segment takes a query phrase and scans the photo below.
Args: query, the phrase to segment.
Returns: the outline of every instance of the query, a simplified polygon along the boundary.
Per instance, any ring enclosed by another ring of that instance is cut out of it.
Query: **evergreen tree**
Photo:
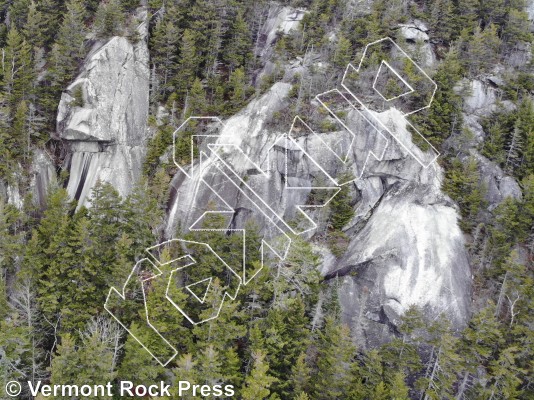
[[[198,374],[197,365],[197,361],[194,361],[191,354],[183,354],[177,361],[177,367],[173,371],[175,380],[184,380],[190,382],[196,382],[200,381]],[[194,399],[194,397],[191,392],[187,392],[182,398],[187,400]]]
[[[43,13],[38,9],[36,2],[31,1],[28,12],[27,22],[23,29],[23,33],[26,41],[32,45],[34,49],[36,48],[40,48],[44,45],[45,39],[45,31],[46,33],[45,21]]]
[[[242,400],[249,400],[266,399],[270,393],[270,387],[277,379],[268,374],[269,366],[265,359],[265,354],[260,351],[257,351],[252,355],[254,362],[252,369],[250,373],[245,380],[245,385],[242,391]]]
[[[391,396],[390,399],[393,400],[410,400],[409,393],[409,389],[405,381],[405,375],[401,372],[395,372],[389,386],[389,391]]]
[[[462,67],[457,49],[452,47],[439,67],[438,70],[433,78],[438,87],[431,106],[428,110],[422,113],[418,113],[413,116],[413,120],[420,131],[427,140],[435,146],[439,146],[444,141],[452,134],[459,131],[462,125],[462,107],[461,98],[453,89],[462,76]]]
[[[335,66],[342,69],[346,68],[348,64],[353,58],[352,49],[352,45],[349,39],[348,40],[345,36],[341,36],[338,41],[333,61]]]
[[[351,220],[354,215],[354,210],[351,204],[350,183],[349,183],[342,186],[340,191],[336,195],[329,203],[331,212],[330,221],[330,226],[335,230],[341,231]],[[346,175],[339,179],[346,182],[353,177]]]
[[[57,35],[56,40],[51,52],[50,59],[51,62],[50,69],[52,85],[59,91],[72,79],[79,64],[83,59],[85,52],[83,46],[86,32],[84,23],[85,11],[83,3],[79,0],[70,0],[67,4],[67,9]]]
[[[128,335],[124,347],[124,357],[120,365],[117,375],[119,379],[135,381],[138,384],[143,384],[148,385],[155,381],[159,376],[164,374],[165,369],[159,365],[149,352],[142,348],[140,344],[136,341],[132,335]],[[129,329],[135,337],[139,337],[140,332],[137,327],[137,323],[134,322]]]
[[[342,397],[346,389],[346,385],[350,380],[352,359],[355,352],[355,348],[350,337],[350,332],[347,326],[343,325],[339,325],[335,319],[329,316],[325,320],[325,327],[318,333],[317,346],[317,374],[314,380],[314,398],[319,399],[330,399]]]
[[[453,160],[447,173],[445,182],[443,186],[446,193],[450,195],[453,199],[459,203],[463,219],[461,222],[461,227],[468,230],[473,227],[479,212],[485,204],[484,196],[485,190],[480,181],[480,175],[478,170],[477,161],[471,156],[464,164],[458,159]]]
[[[252,46],[251,41],[251,33],[245,20],[243,14],[243,10],[240,8],[230,30],[230,37],[224,49],[224,60],[229,66],[231,72],[240,67],[246,67],[252,56],[251,50]]]
[[[469,45],[469,55],[470,71],[472,75],[483,73],[491,69],[499,60],[501,41],[498,36],[496,25],[491,24],[483,30],[477,28]]]
[[[16,159],[20,159],[24,155],[26,160],[28,159],[30,148],[30,144],[29,129],[27,121],[28,115],[28,107],[26,101],[22,100],[17,106],[13,121],[11,132],[11,140],[12,148],[11,155]]]
[[[305,394],[310,388],[311,384],[310,379],[312,371],[306,360],[306,354],[302,353],[298,358],[292,369],[291,378],[291,384],[296,394]]]
[[[104,38],[120,34],[124,24],[124,13],[122,9],[120,0],[103,0],[99,5],[95,15],[95,20],[94,25],[97,36]]]
[[[192,85],[191,90],[188,97],[187,104],[186,116],[202,116],[204,111],[206,102],[205,93],[201,82],[197,77]]]
[[[178,67],[179,30],[173,21],[159,20],[156,24],[154,31],[150,38],[150,45],[153,50],[152,61],[155,65],[163,93],[168,94],[172,90],[171,79],[177,73]]]
[[[232,107],[228,112],[234,111],[240,108],[243,104],[246,98],[246,83],[244,69],[241,67],[233,71],[229,78],[230,99],[230,103]]]
[[[69,334],[63,335],[61,344],[58,347],[57,354],[52,358],[51,370],[51,384],[64,384],[64,382],[81,385],[88,384],[97,384],[101,385],[105,382],[110,382],[114,380],[115,373],[112,368],[113,355],[106,346],[97,333],[93,333],[80,347],[76,347],[74,339]],[[102,396],[100,392],[95,398],[102,399],[111,399],[111,396]],[[65,397],[66,400],[71,397]]]
[[[186,29],[183,34],[180,49],[179,67],[176,77],[177,80],[175,85],[177,88],[180,94],[184,95],[187,90],[193,82],[197,73],[201,61],[199,58],[195,41],[195,34],[190,29]]]
[[[430,22],[435,36],[441,43],[449,43],[456,33],[454,22],[455,15],[454,12],[454,3],[450,0],[437,0],[431,3],[431,18]]]
[[[31,48],[16,29],[12,28],[8,33],[6,45],[2,59],[2,86],[5,92],[5,99],[9,106],[11,117],[14,114],[17,106],[21,100],[29,98],[34,78],[34,74],[31,53]]]
[[[487,139],[483,142],[482,154],[490,159],[495,161],[501,166],[505,161],[506,156],[504,150],[504,142],[505,138],[504,133],[504,129],[501,123],[498,121],[491,125],[488,131],[488,135]]]

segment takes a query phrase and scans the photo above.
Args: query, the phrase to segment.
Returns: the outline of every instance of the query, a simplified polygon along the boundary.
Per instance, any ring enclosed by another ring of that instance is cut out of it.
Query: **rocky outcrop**
[[[3,180],[0,180],[0,199],[4,202],[8,204],[12,205],[18,209],[22,209],[24,204],[22,198],[20,189],[18,184],[20,176],[12,182],[14,183],[9,183]]]
[[[506,175],[500,167],[495,163],[489,160],[485,157],[481,155],[473,149],[470,153],[476,159],[480,173],[482,183],[485,190],[485,199],[488,204],[488,210],[491,211],[501,203],[505,199],[509,197],[517,199],[522,199],[522,192],[520,186],[514,178]]]
[[[32,162],[30,169],[30,175],[32,194],[35,204],[42,208],[44,208],[46,204],[46,197],[50,187],[57,184],[56,168],[55,167],[52,158],[44,150],[35,149]]]
[[[337,264],[336,268],[327,275],[332,278],[340,276],[339,296],[345,322],[350,325],[355,333],[354,337],[362,346],[377,345],[387,340],[402,314],[411,305],[421,306],[429,316],[446,315],[454,326],[462,326],[466,321],[470,299],[470,271],[465,249],[463,236],[457,224],[458,215],[450,200],[441,194],[438,188],[430,185],[420,185],[413,182],[397,182],[388,189],[370,216],[364,228],[353,236],[346,254]]]
[[[123,37],[114,37],[103,44],[97,44],[88,56],[78,76],[62,95],[57,116],[57,137],[65,142],[68,152],[63,167],[69,171],[68,192],[71,197],[79,201],[79,205],[87,204],[91,189],[98,180],[111,183],[122,195],[127,195],[140,176],[147,138],[147,130],[146,126],[149,107],[149,85],[148,50],[146,42],[147,26],[143,21],[138,28],[140,38],[134,43]],[[143,20],[147,17],[145,11],[139,19]]]
[[[430,42],[430,38],[428,34],[429,30],[426,24],[418,20],[415,20],[408,24],[399,24],[401,37],[403,37],[407,47],[415,57],[420,64],[426,67],[431,67],[436,63],[436,58]]]
[[[272,47],[276,39],[278,34],[289,34],[292,30],[297,29],[304,15],[304,11],[287,6],[285,7],[272,3],[269,9],[267,17],[258,34],[258,38],[255,50],[256,55],[265,59],[272,55]]]
[[[357,200],[355,217],[344,229],[351,239],[346,254],[336,260],[328,250],[319,243],[315,246],[326,258],[321,270],[327,281],[340,279],[339,295],[343,309],[343,317],[363,346],[374,345],[386,340],[394,331],[401,315],[412,305],[418,305],[434,316],[444,313],[458,328],[467,321],[469,309],[471,276],[462,233],[458,226],[458,212],[451,200],[440,191],[442,171],[436,162],[425,168],[390,136],[389,144],[381,160],[371,157],[361,177],[354,185]],[[220,142],[235,144],[244,150],[246,155],[260,164],[277,137],[290,127],[283,129],[268,122],[284,110],[290,84],[277,83],[263,96],[253,101],[242,111],[228,120],[222,129]],[[218,188],[234,210],[233,229],[240,228],[239,223],[246,218],[262,222],[235,188],[230,187],[221,176],[197,168],[192,180],[179,173],[174,177],[166,235],[170,238],[181,234],[177,231],[185,228],[196,219],[198,208],[217,200],[211,191],[194,186],[195,179],[204,178],[214,188]],[[247,183],[255,188],[262,198],[282,215],[291,217],[290,209],[296,204],[305,204],[309,191],[299,195],[278,192],[279,183],[286,179],[299,187],[312,187],[313,177],[319,174],[318,166],[304,161],[302,153],[292,147],[288,149],[300,163],[295,175],[282,176],[281,170],[271,170],[270,182],[263,182],[248,170],[250,164],[243,162],[241,154],[227,154],[227,161],[243,176],[247,175]],[[314,135],[303,135],[298,138],[299,145],[315,158],[331,176],[338,176],[341,171],[333,153],[325,150],[325,143],[332,145],[342,143],[345,135],[341,130]],[[355,164],[360,164],[375,146],[376,132],[365,127],[361,114],[353,112],[348,115],[350,126],[359,127],[350,155]],[[392,129],[395,136],[404,143],[411,143],[411,136],[400,113],[394,109],[374,115]],[[318,210],[312,215],[322,229],[320,214],[325,210]],[[419,159],[425,159],[423,152],[417,149]],[[260,225],[264,232],[268,227]],[[284,144],[277,143],[283,150]]]

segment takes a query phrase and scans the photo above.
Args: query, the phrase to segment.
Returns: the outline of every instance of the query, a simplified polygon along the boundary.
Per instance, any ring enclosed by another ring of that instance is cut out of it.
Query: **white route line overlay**
[[[201,177],[195,188],[195,199],[201,183],[205,184],[229,209],[228,211],[206,211],[189,226],[190,231],[227,231],[243,232],[243,273],[242,277],[231,268],[208,244],[180,239],[173,239],[146,249],[148,251],[174,241],[188,242],[208,247],[222,263],[227,268],[235,275],[239,283],[233,297],[225,290],[216,315],[199,322],[193,321],[172,299],[168,294],[173,274],[196,263],[193,257],[186,255],[163,265],[182,259],[190,259],[189,263],[174,269],[170,273],[165,296],[178,311],[194,325],[216,319],[219,315],[226,297],[235,300],[241,285],[246,285],[260,272],[264,265],[264,245],[282,260],[286,258],[292,242],[292,238],[273,221],[273,216],[291,234],[301,234],[317,228],[317,224],[304,212],[303,208],[321,208],[326,206],[348,182],[340,183],[333,177],[290,135],[297,121],[307,127],[311,133],[317,136],[325,146],[330,151],[345,165],[348,161],[350,152],[342,158],[314,131],[298,116],[295,117],[289,132],[279,137],[269,149],[267,157],[267,167],[270,166],[270,152],[279,141],[284,140],[297,148],[315,164],[338,188],[335,192],[323,205],[297,205],[296,207],[309,221],[313,227],[303,232],[298,233],[273,210],[260,195],[249,186],[217,152],[217,148],[232,147],[243,154],[246,158],[268,180],[270,176],[269,170],[265,171],[245,154],[242,149],[234,144],[220,143],[221,135],[191,135],[191,161],[189,173],[176,159],[176,134],[192,120],[211,120],[218,123],[224,128],[224,123],[217,117],[201,117],[193,116],[184,121],[173,134],[173,162],[189,179],[193,179],[195,174],[194,149],[196,137],[212,137],[217,139],[217,143],[208,143],[207,147],[215,158],[208,157],[204,152],[200,153],[199,168],[207,168],[216,161],[220,162],[234,174],[237,183],[217,165],[214,166],[247,197],[273,226],[279,229],[288,242],[282,254],[263,239],[261,245],[261,268],[247,280],[245,273],[246,229],[203,229],[194,227],[208,214],[222,214],[233,213],[232,208],[217,191]],[[155,259],[156,264],[147,258],[143,258],[135,264],[120,292],[114,287],[110,288],[104,307],[119,324],[159,363],[165,367],[177,356],[178,350],[151,324],[148,312],[147,299],[143,283],[164,275],[157,265],[162,265]],[[137,269],[143,262],[149,262],[158,273],[146,279],[141,279],[141,284],[147,324],[172,350],[172,355],[167,361],[162,361],[147,348],[113,313],[108,307],[108,301],[113,292],[126,301],[125,291]],[[426,169],[441,155],[406,118],[405,122],[426,141],[436,155],[426,166],[410,149],[386,127],[344,83],[350,68],[359,73],[369,47],[378,43],[388,40],[412,62],[423,75],[433,83],[434,87],[431,98],[426,106],[404,114],[405,117],[425,109],[431,106],[438,86],[414,60],[399,46],[391,38],[387,37],[371,43],[366,46],[357,70],[350,62],[344,73],[341,85],[373,119],[372,121],[359,111],[337,88],[317,95],[316,100],[352,135],[349,151],[353,146],[356,134],[344,124],[334,111],[320,98],[334,91],[345,99],[364,119],[374,127],[386,142],[382,154],[376,154],[372,151],[369,152],[362,168],[362,173],[351,182],[361,178],[371,155],[381,162],[390,141],[382,134],[381,129],[386,131],[417,161]],[[406,82],[396,70],[383,59],[373,83],[373,89],[386,101],[391,101],[414,92],[413,87]],[[411,91],[387,100],[375,87],[378,76],[384,63]],[[203,304],[213,276],[183,287]],[[205,294],[201,300],[189,287],[209,281]],[[334,187],[289,187],[286,179],[284,190],[292,190],[337,189]],[[246,186],[256,201],[239,187],[239,183]],[[285,145],[285,166],[288,171],[288,147]],[[263,207],[270,211],[268,214]]]

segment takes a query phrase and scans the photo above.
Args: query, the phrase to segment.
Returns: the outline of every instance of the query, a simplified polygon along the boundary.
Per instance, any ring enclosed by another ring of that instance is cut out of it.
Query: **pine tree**
[[[251,400],[266,399],[270,393],[270,387],[277,379],[268,374],[269,366],[265,359],[265,354],[260,351],[257,351],[252,355],[254,362],[251,372],[245,379],[245,385],[242,391],[242,400]]]
[[[125,199],[122,207],[117,210],[117,218],[123,218],[122,223],[118,225],[121,226],[123,231],[133,243],[130,250],[132,257],[142,253],[144,249],[151,246],[156,240],[155,234],[162,221],[163,211],[158,207],[157,200],[153,197],[145,179],[141,179],[134,187],[130,195]]]
[[[311,383],[310,378],[312,372],[310,367],[307,363],[306,354],[302,353],[298,358],[292,369],[291,376],[291,385],[295,393],[299,394],[306,393],[310,388]]]
[[[346,389],[346,383],[350,380],[352,359],[355,352],[355,348],[350,337],[350,332],[348,327],[344,325],[339,325],[335,319],[329,316],[325,320],[325,327],[318,333],[317,346],[317,374],[315,377],[314,398],[319,399],[323,399],[342,398]]]
[[[478,213],[485,204],[484,196],[485,192],[485,188],[481,185],[477,162],[475,158],[471,157],[463,163],[458,159],[454,159],[446,175],[446,179],[444,183],[443,188],[453,199],[459,203],[462,216],[461,227],[468,230],[472,228],[476,220]]]
[[[426,399],[437,399],[453,396],[458,372],[462,367],[462,360],[457,350],[458,349],[459,339],[451,333],[448,322],[442,318],[430,324],[427,331],[429,335],[428,344],[432,346],[429,358],[427,362],[425,375],[417,380],[416,387],[420,389],[422,395]]]
[[[340,191],[336,195],[329,203],[331,212],[330,221],[330,225],[334,230],[341,231],[351,220],[354,215],[354,210],[351,204],[350,183],[349,183],[342,186]],[[345,181],[350,180],[351,176],[346,176],[339,178]]]
[[[29,156],[30,148],[30,144],[29,129],[27,121],[28,115],[28,107],[26,101],[22,100],[17,106],[13,121],[13,125],[11,131],[11,140],[12,148],[11,155],[17,159],[19,159],[23,156],[27,160]]]
[[[455,15],[456,17],[457,23],[456,27],[459,31],[466,30],[469,32],[473,32],[478,24],[478,12],[479,0],[465,0],[460,2],[457,2]]]
[[[342,69],[346,68],[348,64],[353,58],[352,49],[352,45],[349,39],[344,36],[341,36],[338,41],[333,61],[334,65]]]
[[[46,45],[51,45],[58,32],[61,25],[62,19],[60,15],[65,9],[65,4],[63,1],[55,0],[42,0],[37,3],[38,10],[42,13],[43,19],[43,40]]]
[[[178,380],[192,382],[197,382],[201,379],[198,374],[197,366],[198,362],[193,360],[192,354],[185,354],[181,355],[177,361],[177,367],[173,370],[174,374],[174,380],[177,381]],[[188,400],[194,400],[195,398],[191,392],[186,392],[188,393],[182,394],[182,398]],[[177,387],[177,384],[174,385]]]
[[[46,33],[45,21],[43,13],[38,9],[36,2],[32,1],[29,6],[27,21],[23,29],[23,33],[26,41],[32,45],[34,49],[36,48],[40,48],[44,45],[45,39],[45,31]]]
[[[229,86],[231,94],[230,99],[230,103],[232,107],[229,111],[228,109],[227,112],[231,112],[236,110],[240,108],[243,104],[246,98],[246,85],[244,69],[241,67],[233,71],[229,78]]]
[[[533,38],[529,28],[530,24],[528,13],[523,10],[512,9],[509,10],[503,34],[504,41],[510,45],[515,45],[518,41],[522,41],[531,42]]]
[[[176,73],[178,69],[178,58],[177,56],[179,44],[179,30],[173,21],[169,21],[159,20],[156,24],[154,31],[150,38],[150,43],[153,50],[152,61],[155,65],[161,84],[161,89],[164,95],[169,94],[173,87],[171,84],[171,79]]]
[[[180,56],[178,72],[175,79],[176,79],[175,85],[181,95],[185,95],[186,91],[193,82],[197,74],[200,62],[195,41],[195,34],[190,29],[186,29],[183,34],[180,49]]]
[[[98,37],[105,38],[120,34],[124,24],[124,13],[122,9],[120,0],[102,0],[95,14],[94,28]]]
[[[229,66],[231,72],[240,67],[246,67],[252,56],[251,50],[252,46],[251,39],[251,33],[247,23],[244,18],[242,9],[239,9],[236,17],[230,31],[230,37],[223,51],[224,53],[224,60]]]
[[[477,28],[469,45],[470,56],[469,58],[471,74],[475,75],[487,71],[493,67],[499,60],[501,41],[498,36],[496,25],[491,24],[483,30]]]
[[[85,37],[85,23],[84,25],[85,11],[84,6],[81,0],[70,0],[67,4],[67,9],[62,22],[54,45],[51,52],[51,64],[50,69],[52,84],[59,92],[73,77],[75,72],[85,53],[83,45]]]
[[[28,355],[31,351],[30,339],[30,335],[27,328],[16,314],[11,314],[9,318],[5,319],[0,319],[0,330],[2,333],[0,336],[0,353],[2,356],[0,359],[0,377],[8,382],[12,380],[16,380],[25,378],[28,372],[26,363]],[[0,278],[0,306],[7,306],[7,302],[5,298],[5,284],[3,278]],[[9,313],[9,308],[5,307],[8,309],[0,310],[0,314]]]
[[[514,128],[514,137],[517,128],[519,136],[514,139],[512,136],[512,140],[516,141],[514,152],[519,153],[520,163],[519,169],[515,171],[515,175],[521,179],[534,171],[534,106],[531,100],[527,96],[521,103],[517,112],[517,119]]]
[[[413,116],[413,120],[425,138],[433,145],[438,146],[452,134],[460,131],[462,124],[462,99],[453,89],[456,84],[461,78],[463,72],[457,48],[451,47],[445,58],[433,78],[438,87],[431,106],[428,110],[422,113],[418,113]]]
[[[198,358],[198,365],[199,375],[205,384],[212,385],[221,384],[222,380],[223,381],[222,358],[219,352],[216,351],[211,345],[202,350]]]
[[[27,22],[27,17],[30,0],[14,0],[9,7],[9,15],[10,23],[15,27],[20,30],[22,29]]]
[[[66,382],[79,385],[90,384],[104,384],[101,382],[110,382],[114,380],[115,373],[112,368],[112,363],[113,355],[106,346],[101,337],[96,332],[86,339],[82,346],[76,347],[74,338],[68,334],[63,335],[61,339],[61,344],[58,346],[56,355],[52,358],[51,369],[51,384],[63,384]],[[100,396],[94,396],[99,399],[111,399],[111,397],[98,395]]]
[[[155,381],[157,377],[164,374],[165,369],[159,365],[149,352],[142,348],[140,344],[133,337],[139,337],[139,332],[136,321],[129,328],[132,334],[127,336],[124,346],[124,357],[120,365],[117,375],[119,379],[134,381],[138,384],[144,384],[148,385]],[[144,324],[146,322],[141,320],[140,323]]]
[[[409,393],[409,389],[405,382],[405,375],[401,372],[396,372],[393,376],[389,385],[389,391],[391,395],[390,400],[410,400]]]
[[[10,115],[13,116],[17,106],[22,99],[28,99],[31,92],[34,76],[33,66],[31,54],[31,48],[16,29],[12,28],[8,34],[5,52],[2,58],[2,85],[5,92],[5,99],[9,105]]]
[[[206,99],[205,96],[205,92],[201,82],[197,77],[192,85],[191,90],[188,97],[187,105],[187,109],[185,115],[186,117],[193,116],[202,116],[205,108]]]
[[[450,0],[437,0],[432,3],[431,14],[431,18],[430,22],[435,36],[441,43],[449,43],[454,36],[456,32],[454,28],[454,20],[455,16],[454,11],[454,3]]]
[[[522,120],[518,119],[515,124],[513,132],[507,146],[507,150],[505,164],[505,170],[511,174],[521,166],[522,157],[524,145],[522,134],[520,129],[521,121]]]
[[[34,269],[35,273],[34,280],[37,284],[37,300],[44,315],[50,321],[57,321],[61,306],[61,299],[64,293],[68,291],[69,282],[64,276],[64,270],[66,266],[66,259],[73,259],[67,244],[70,237],[70,220],[69,213],[70,209],[67,192],[63,189],[55,189],[47,196],[47,208],[41,220],[32,244],[38,248],[33,249]]]
[[[504,150],[504,129],[501,123],[498,121],[491,125],[488,131],[488,136],[483,144],[482,153],[485,156],[501,165],[505,162],[506,156]]]

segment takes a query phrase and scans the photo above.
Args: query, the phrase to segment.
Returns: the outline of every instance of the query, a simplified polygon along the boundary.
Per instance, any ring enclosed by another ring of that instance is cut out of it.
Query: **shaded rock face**
[[[477,161],[479,168],[482,182],[486,189],[485,195],[485,199],[488,203],[488,210],[491,211],[501,203],[507,197],[518,199],[522,199],[522,192],[520,186],[514,178],[507,176],[497,164],[489,160],[474,150],[470,153]]]
[[[352,184],[356,193],[356,214],[344,229],[350,239],[349,247],[343,256],[335,260],[330,252],[319,244],[315,245],[317,250],[327,256],[321,271],[327,281],[342,282],[338,289],[345,322],[351,326],[355,338],[363,347],[377,345],[391,337],[402,313],[413,304],[422,307],[433,317],[443,313],[449,317],[454,326],[461,327],[468,318],[470,299],[471,275],[462,233],[458,226],[458,212],[451,200],[440,191],[442,171],[436,162],[425,168],[410,155],[390,135],[389,142],[381,161],[371,157],[359,180]],[[199,178],[209,181],[211,186],[218,189],[234,210],[233,229],[244,227],[244,219],[256,219],[264,233],[269,229],[234,188],[229,187],[220,176],[196,168],[193,179],[187,179],[183,173],[177,173],[172,182],[172,195],[166,232],[168,238],[181,236],[179,230],[190,225],[197,216],[197,209],[215,200],[213,194],[203,188],[195,188],[194,181]],[[290,88],[289,84],[277,83],[268,92],[226,122],[219,140],[237,145],[243,149],[246,155],[259,164],[265,160],[268,149],[285,130],[274,129],[268,122],[275,112],[284,112],[286,96]],[[312,186],[313,180],[319,174],[318,167],[302,159],[297,174],[285,176],[276,167],[270,169],[270,182],[254,185],[258,193],[283,215],[290,217],[294,204],[305,204],[309,191],[297,194],[276,191],[284,179],[290,180],[300,187]],[[341,143],[345,137],[343,132],[331,132],[318,135],[304,135],[298,138],[299,145],[315,158],[331,176],[338,176],[342,171],[331,152],[325,150],[324,143]],[[363,127],[355,137],[350,156],[356,165],[364,160],[375,145],[376,132],[365,128],[357,112],[349,114],[350,124]],[[395,136],[406,143],[412,140],[399,111],[391,109],[374,116],[394,131]],[[228,153],[227,159],[241,175],[247,175],[246,164],[241,161],[239,155]],[[311,213],[321,229],[325,226],[324,210]],[[302,156],[297,149],[291,148],[296,159]],[[418,158],[425,159],[423,152],[419,150]],[[251,176],[253,182],[258,178]]]
[[[44,208],[46,204],[46,197],[50,187],[57,184],[56,168],[50,156],[45,152],[41,150],[35,150],[30,170],[31,185],[33,198],[34,201],[39,207]]]
[[[50,187],[57,184],[56,169],[52,159],[46,151],[35,148],[32,153],[32,159],[29,165],[28,176],[30,180],[29,188],[34,204],[41,208],[45,208],[46,197]],[[19,209],[24,208],[24,198],[28,191],[19,188],[19,182],[23,182],[25,179],[20,171],[16,173],[16,177],[11,184],[0,179],[0,199],[7,203],[12,205]]]
[[[18,209],[22,209],[24,204],[22,198],[20,189],[16,180],[14,184],[10,184],[0,179],[0,199],[6,203],[12,205]]]
[[[497,66],[494,74],[481,80],[463,81],[463,86],[467,88],[469,95],[465,99],[463,107],[463,111],[464,126],[470,130],[474,135],[474,139],[478,144],[482,143],[486,135],[481,124],[482,119],[489,116],[494,112],[512,112],[516,107],[510,100],[500,101],[499,88],[505,84],[499,75],[503,73]],[[521,190],[518,184],[514,178],[506,175],[499,165],[489,160],[480,154],[475,147],[469,149],[469,154],[476,159],[478,166],[482,184],[486,187],[485,198],[488,203],[488,210],[491,211],[501,203],[506,197],[512,197],[517,199],[521,198]]]
[[[273,49],[272,47],[279,33],[288,34],[293,30],[297,29],[304,15],[304,11],[287,6],[285,7],[272,3],[269,9],[267,17],[259,32],[258,41],[255,50],[256,55],[265,59],[268,59],[272,54]]]
[[[415,20],[408,24],[403,24],[399,25],[400,29],[400,35],[404,38],[407,48],[410,49],[412,54],[415,55],[419,64],[426,67],[431,67],[436,63],[436,58],[430,42],[430,38],[428,34],[429,30],[425,23],[418,20]]]
[[[465,113],[478,116],[489,116],[495,109],[495,103],[497,99],[497,95],[496,90],[490,87],[479,80],[474,80],[468,83],[468,88],[470,95],[465,100],[464,107]]]
[[[266,150],[273,144],[275,139],[282,132],[269,132],[264,128],[275,112],[282,110],[287,104],[285,100],[292,85],[285,83],[277,83],[262,97],[253,101],[242,111],[225,122],[224,127],[219,134],[222,142],[238,145],[245,151],[247,156],[256,162],[261,163],[265,156]],[[174,177],[171,183],[171,198],[168,211],[167,225],[165,229],[165,235],[169,238],[174,237],[178,228],[191,225],[198,217],[196,213],[198,207],[203,207],[214,199],[213,194],[208,190],[197,192],[195,186],[198,179],[204,178],[215,188],[219,190],[224,186],[223,181],[216,179],[222,179],[221,173],[211,177],[206,176],[207,172],[200,171],[196,168],[192,179],[187,179],[183,173],[178,172]],[[225,198],[235,210],[241,210],[242,213],[251,212],[250,206],[242,206],[238,190],[226,186],[224,190]],[[247,172],[247,166],[239,160],[241,154],[235,153],[228,156],[227,161],[236,167],[237,171],[244,176]],[[269,188],[265,187],[265,191],[269,192]]]
[[[69,170],[68,192],[71,198],[79,199],[79,205],[87,204],[90,192],[97,180],[110,183],[123,195],[127,195],[140,176],[142,161],[146,150],[147,132],[146,124],[149,106],[149,82],[148,51],[145,39],[146,35],[146,27],[144,23],[140,26],[141,39],[133,45],[124,37],[113,37],[106,43],[89,54],[80,74],[62,95],[57,116],[57,135],[67,145],[68,151],[64,167]]]
[[[448,317],[454,326],[462,326],[466,321],[470,296],[470,272],[462,234],[457,224],[458,215],[453,205],[435,186],[399,181],[388,188],[376,206],[363,229],[353,235],[347,252],[327,276],[331,278],[339,277],[339,296],[343,312],[343,319],[355,333],[354,337],[361,346],[376,346],[386,341],[403,313],[411,305],[421,306],[429,316],[436,316],[442,313]]]

